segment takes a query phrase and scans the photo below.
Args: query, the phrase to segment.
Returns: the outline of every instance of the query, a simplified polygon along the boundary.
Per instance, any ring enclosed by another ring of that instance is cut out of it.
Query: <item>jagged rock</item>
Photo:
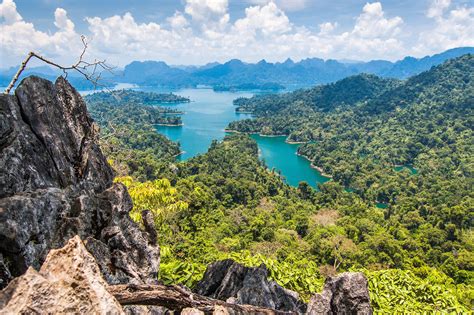
[[[30,267],[24,275],[13,280],[4,290],[0,291],[0,314],[16,314],[37,313],[60,314],[68,313],[83,314],[123,314],[122,307],[112,295],[106,290],[107,284],[102,277],[99,269],[92,255],[87,251],[78,235],[69,241],[64,248],[51,250],[39,272]]]
[[[125,314],[130,315],[170,315],[170,311],[163,307],[158,306],[142,305],[129,305],[123,307]]]
[[[153,245],[157,243],[157,239],[158,237],[157,232],[155,226],[155,222],[153,213],[149,210],[144,210],[140,213],[142,214],[142,219],[145,230],[146,231],[148,235],[148,239],[149,243]]]
[[[6,265],[3,259],[3,255],[0,254],[0,288],[4,287],[12,278],[9,269]]]
[[[127,215],[133,206],[130,197],[124,185],[113,183],[113,172],[99,148],[96,140],[97,128],[87,113],[86,105],[79,94],[62,76],[55,83],[36,77],[27,77],[17,88],[14,95],[0,95],[0,289],[12,278],[23,274],[31,266],[38,270],[50,249],[62,247],[69,238],[78,235],[85,241],[88,249],[95,257],[107,281],[112,284],[123,283],[155,283],[159,264],[159,249],[148,241],[148,237]]]
[[[202,315],[206,314],[204,312],[194,308],[186,308],[181,311],[181,315]]]
[[[317,294],[312,297],[308,305],[308,315],[321,315],[344,314],[350,314],[367,315],[372,314],[372,309],[370,305],[370,300],[367,281],[366,277],[361,273],[356,273],[346,272],[334,277],[330,277],[326,280],[322,294]]]
[[[197,293],[202,295],[236,304],[246,304],[264,307],[282,311],[297,312],[304,312],[307,306],[300,301],[297,293],[283,288],[275,282],[268,280],[268,270],[264,264],[255,268],[243,266],[230,259],[211,263],[207,268],[202,280],[196,286],[194,290]]]
[[[333,314],[331,310],[331,297],[332,293],[329,291],[324,291],[320,294],[316,294],[312,296],[308,304],[307,310],[307,314],[310,315],[326,315]]]

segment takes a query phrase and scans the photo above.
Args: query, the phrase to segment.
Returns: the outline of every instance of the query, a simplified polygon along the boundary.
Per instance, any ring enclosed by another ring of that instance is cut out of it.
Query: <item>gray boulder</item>
[[[268,270],[264,264],[258,267],[246,267],[229,259],[210,264],[207,268],[202,280],[196,286],[193,291],[201,295],[237,304],[246,304],[268,308],[282,311],[302,313],[306,310],[306,305],[300,301],[297,293],[283,288],[275,282],[268,280]]]
[[[70,240],[63,248],[50,251],[39,272],[30,267],[25,274],[14,279],[4,290],[0,291],[0,313],[5,314],[124,314],[122,307],[118,302],[107,290],[107,285],[101,275],[98,267],[94,259],[84,246],[81,240],[76,236]]]
[[[36,77],[27,77],[17,88],[14,95],[0,94],[0,288],[5,286],[12,278],[22,275],[31,266],[38,271],[50,249],[59,248],[75,235],[79,235],[98,263],[107,282],[111,284],[126,283],[154,283],[159,266],[159,247],[149,242],[149,237],[127,215],[133,206],[126,188],[122,184],[113,183],[114,173],[99,148],[97,140],[98,128],[89,116],[83,99],[62,76],[55,83]]]
[[[366,277],[361,273],[346,272],[334,277],[330,277],[326,280],[322,294],[317,294],[312,297],[308,305],[307,315],[324,315],[341,314],[368,315],[372,314],[372,309],[370,303],[370,299],[368,289],[368,285]]]

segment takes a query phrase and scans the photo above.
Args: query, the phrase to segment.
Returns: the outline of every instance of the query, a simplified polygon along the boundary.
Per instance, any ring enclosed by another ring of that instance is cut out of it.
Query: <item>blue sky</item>
[[[268,61],[280,61],[290,57],[296,60],[311,57],[364,60],[377,59],[397,60],[407,55],[422,56],[461,46],[474,46],[474,0],[413,0],[383,1],[333,0],[164,0],[80,0],[3,0],[0,6],[0,68],[16,65],[30,49],[61,62],[72,62],[81,49],[80,35],[85,34],[90,44],[88,51],[89,58],[106,58],[115,65],[122,66],[133,60],[163,60],[172,64],[200,64],[237,58],[252,62],[264,59]]]

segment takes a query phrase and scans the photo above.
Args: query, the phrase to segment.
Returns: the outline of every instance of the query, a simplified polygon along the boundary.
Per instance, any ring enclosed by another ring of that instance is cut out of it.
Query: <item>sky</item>
[[[355,0],[79,0],[2,0],[0,7],[0,69],[20,64],[30,50],[66,65],[73,63],[82,51],[81,35],[85,35],[88,43],[86,60],[106,59],[109,64],[121,67],[135,60],[161,60],[174,65],[199,65],[211,62],[224,62],[234,58],[249,62],[256,62],[263,59],[269,62],[283,61],[291,57],[294,61],[315,57],[327,59],[360,60],[364,61],[377,59],[397,60],[409,55],[417,57],[438,53],[451,48],[474,45],[474,0],[391,0],[370,2]]]

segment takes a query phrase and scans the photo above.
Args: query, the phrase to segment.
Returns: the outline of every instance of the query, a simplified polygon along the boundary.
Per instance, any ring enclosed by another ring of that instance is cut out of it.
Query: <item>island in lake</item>
[[[108,126],[110,122],[123,124],[132,121],[140,124],[142,123],[154,125],[177,126],[182,126],[183,122],[180,116],[185,113],[177,109],[158,105],[177,104],[190,102],[189,98],[170,93],[159,93],[130,90],[114,90],[116,91],[98,92],[85,96],[88,108],[100,125]]]
[[[171,93],[159,93],[139,91],[130,89],[120,89],[122,90],[104,91],[91,94],[86,97],[89,102],[94,102],[111,103],[115,105],[123,105],[132,103],[137,104],[147,105],[164,104],[170,104],[185,103],[190,102],[189,98],[181,96]]]
[[[213,86],[213,90],[217,92],[224,91],[232,92],[239,91],[263,91],[276,92],[285,89],[285,86],[277,83],[269,82],[264,83],[248,83],[225,85],[226,84],[221,85],[217,85]]]

